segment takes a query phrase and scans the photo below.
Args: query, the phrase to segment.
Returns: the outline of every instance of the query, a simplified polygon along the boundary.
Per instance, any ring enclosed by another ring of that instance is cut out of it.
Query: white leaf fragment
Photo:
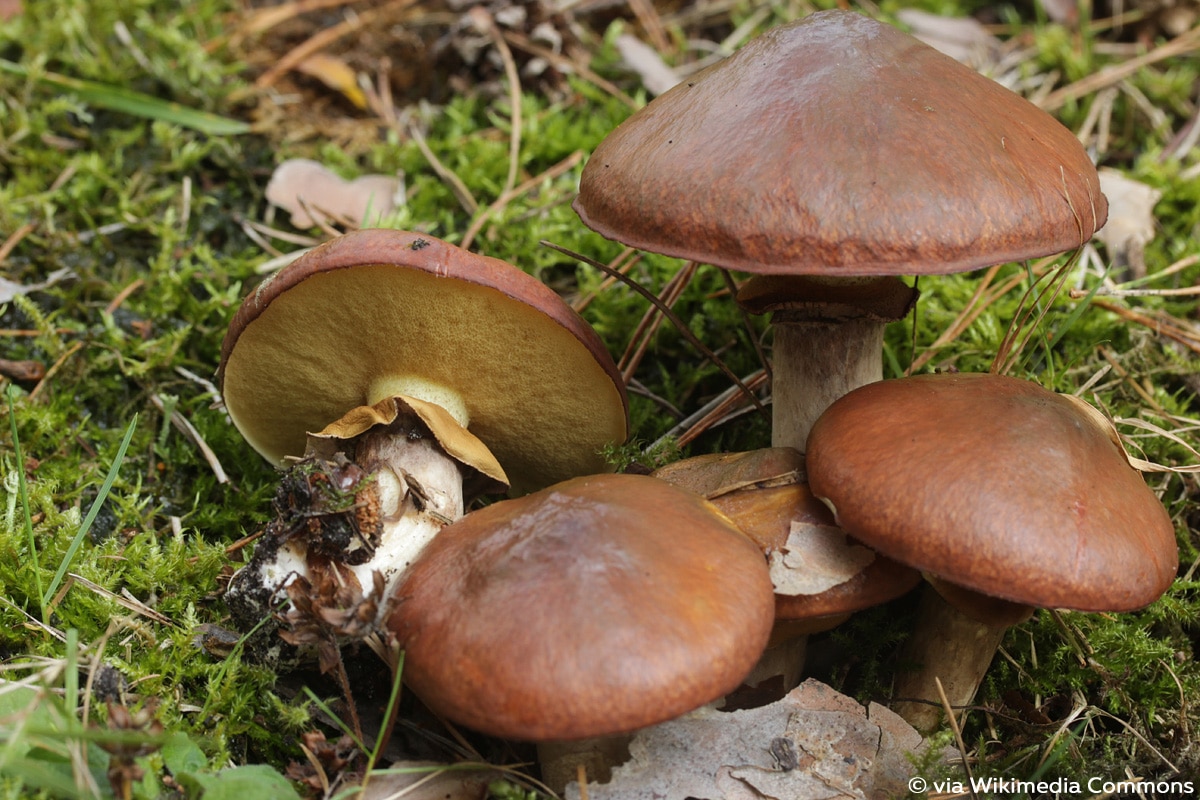
[[[291,213],[291,223],[298,228],[309,228],[323,221],[344,221],[364,227],[375,225],[403,202],[403,183],[399,178],[385,175],[365,175],[351,181],[344,179],[320,163],[307,159],[288,159],[277,166],[265,190],[267,201]]]
[[[588,784],[588,796],[594,800],[822,800],[829,798],[877,800],[903,795],[913,770],[909,757],[925,748],[921,736],[897,715],[876,703],[866,707],[811,678],[774,704],[726,713],[706,708],[639,732],[630,744],[631,760],[615,770],[609,784]],[[565,794],[568,800],[580,798],[578,783],[570,783]]]
[[[905,8],[897,12],[898,19],[909,27],[913,36],[949,56],[978,70],[985,70],[996,63],[1001,50],[1001,41],[990,33],[979,21],[969,17],[961,18],[944,16],[912,8]]]
[[[666,92],[681,80],[672,68],[668,66],[654,49],[636,37],[629,34],[620,34],[615,41],[616,47],[626,65],[640,76],[644,87],[652,94],[656,96]]]
[[[56,283],[65,279],[75,277],[74,273],[68,268],[61,268],[50,273],[44,281],[28,284],[22,284],[0,277],[0,303],[8,303],[16,296],[23,295],[48,288]]]
[[[1108,222],[1095,234],[1095,238],[1103,242],[1110,258],[1119,266],[1128,266],[1134,278],[1145,276],[1144,247],[1155,237],[1156,223],[1153,211],[1155,205],[1162,196],[1162,192],[1147,185],[1129,178],[1117,170],[1103,168],[1099,170],[1100,186],[1109,203]]]
[[[835,526],[793,521],[784,546],[772,552],[769,557],[770,576],[777,594],[791,596],[819,594],[853,578],[875,560],[875,553],[866,547],[850,543],[842,529]]]

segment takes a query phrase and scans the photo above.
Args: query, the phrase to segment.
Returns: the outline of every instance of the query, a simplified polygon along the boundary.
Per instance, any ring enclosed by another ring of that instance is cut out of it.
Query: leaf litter
[[[615,769],[608,784],[588,783],[588,800],[828,800],[835,798],[878,800],[904,795],[914,771],[912,757],[922,754],[926,746],[920,734],[896,714],[875,702],[865,706],[816,680],[810,678],[781,699],[763,707],[727,712],[705,707],[678,719],[639,731],[629,745],[630,761]],[[579,783],[570,783],[566,792],[566,800],[582,800]]]

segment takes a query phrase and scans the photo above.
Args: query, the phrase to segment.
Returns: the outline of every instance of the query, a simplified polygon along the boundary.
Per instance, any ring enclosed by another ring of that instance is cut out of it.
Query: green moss
[[[222,580],[239,558],[225,549],[266,522],[277,476],[239,437],[210,392],[225,327],[266,257],[238,222],[263,214],[262,184],[271,167],[287,156],[315,156],[347,175],[403,172],[409,200],[388,222],[457,241],[478,221],[475,249],[519,265],[578,302],[616,359],[622,357],[649,306],[641,296],[540,242],[546,240],[607,263],[623,250],[583,227],[570,208],[584,158],[633,109],[576,75],[561,98],[523,95],[519,184],[580,153],[575,166],[492,209],[508,179],[511,114],[507,98],[459,97],[420,116],[430,151],[465,183],[482,211],[468,213],[413,142],[393,130],[358,151],[288,140],[285,132],[206,136],[188,128],[99,108],[38,82],[43,71],[135,89],[196,109],[236,115],[244,86],[240,65],[213,43],[237,3],[63,2],[25,4],[24,14],[0,26],[0,55],[28,73],[0,75],[0,232],[32,227],[4,261],[5,278],[28,285],[68,268],[66,279],[0,306],[0,328],[35,331],[1,338],[5,358],[36,359],[55,370],[36,395],[14,393],[19,464],[7,425],[0,426],[0,653],[12,664],[67,658],[66,629],[132,683],[135,696],[159,698],[155,716],[185,743],[148,757],[141,797],[158,793],[171,762],[211,776],[228,762],[282,765],[300,756],[294,737],[313,723],[307,702],[284,699],[272,672],[233,656],[224,660],[197,647],[199,626],[223,623]],[[1011,631],[979,699],[1000,712],[971,714],[966,733],[982,760],[976,771],[1009,776],[1162,773],[1162,761],[1144,744],[1174,758],[1198,723],[1200,586],[1189,572],[1157,603],[1138,614],[1038,616]],[[1107,368],[1091,389],[1114,418],[1147,420],[1182,441],[1125,423],[1120,430],[1143,458],[1170,466],[1194,465],[1197,353],[1159,338],[1153,329],[1064,294],[1050,305],[1012,372],[1061,391],[1074,391]],[[1200,277],[1200,264],[1162,280],[1157,274],[1194,251],[1200,232],[1200,183],[1194,179],[1194,156],[1163,158],[1170,136],[1192,113],[1198,66],[1183,57],[1141,70],[1128,79],[1169,121],[1155,128],[1125,93],[1115,97],[1107,162],[1162,191],[1142,287],[1191,287]],[[632,375],[633,444],[611,454],[612,462],[656,464],[687,454],[765,446],[770,422],[759,412],[743,413],[681,448],[663,434],[730,386],[728,378],[668,323],[657,327]],[[701,266],[672,307],[687,328],[741,377],[760,368],[752,341],[772,341],[765,319],[742,320],[716,270]],[[901,604],[861,615],[827,638],[843,659],[828,670],[829,679],[859,697],[885,699],[910,610]],[[917,314],[887,330],[887,375],[898,376],[926,353],[969,303],[983,276],[924,278]],[[957,336],[938,346],[922,369],[988,370],[1030,283],[1023,265],[1002,267],[993,284],[1018,281]],[[1001,16],[1029,33],[1036,53],[1024,74],[1060,70],[1063,81],[1084,78],[1116,60],[1087,36],[1039,18],[1027,8],[1002,7]],[[1194,482],[1190,475],[1149,475],[1178,526],[1183,572],[1200,557]],[[41,589],[52,584],[135,416],[137,425],[108,497],[68,566],[70,578],[40,627]],[[645,103],[612,46],[619,24],[595,37],[592,67]],[[646,253],[630,274],[657,294],[682,267],[679,261]],[[746,4],[720,30],[751,20],[762,27],[798,16],[798,4]],[[1193,297],[1121,299],[1139,313],[1195,319]],[[163,417],[155,397],[190,421],[230,477],[222,484],[198,446]],[[1008,692],[1045,703],[1056,724],[1039,726],[1001,705]],[[1057,112],[1068,125],[1079,126],[1098,100],[1089,94]],[[2,795],[28,797],[29,774],[0,770]],[[919,5],[939,13],[976,11],[987,4],[940,0]],[[17,475],[27,479],[29,516],[16,499]],[[1054,734],[1076,705],[1082,708],[1067,737]],[[1093,288],[1100,278],[1073,272],[1068,283]],[[27,522],[39,559],[32,560]]]

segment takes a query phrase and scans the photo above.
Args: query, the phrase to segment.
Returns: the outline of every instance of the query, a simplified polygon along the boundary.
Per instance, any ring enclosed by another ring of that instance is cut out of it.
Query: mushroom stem
[[[235,615],[253,624],[287,597],[287,587],[298,578],[312,581],[312,558],[332,559],[356,578],[365,596],[374,591],[374,572],[382,574],[384,594],[376,600],[389,596],[397,580],[442,527],[463,515],[463,471],[461,465],[443,451],[434,437],[427,435],[400,435],[391,426],[366,432],[356,443],[354,460],[333,460],[343,451],[322,448],[316,472],[325,474],[316,480],[337,482],[340,464],[359,471],[352,506],[335,513],[316,504],[312,507],[277,504],[278,519],[248,565],[234,574],[225,597]],[[303,463],[292,470],[313,469]],[[354,521],[332,521],[340,515]],[[379,602],[380,615],[386,604]]]
[[[623,734],[615,736],[598,737],[575,741],[559,741],[538,743],[537,750],[542,782],[557,795],[563,796],[568,783],[579,780],[579,765],[584,767],[587,781],[605,783],[611,780],[612,770],[629,760],[629,744],[634,734]]]
[[[506,476],[488,449],[440,406],[412,397],[395,397],[371,406],[357,407],[307,440],[306,457],[285,476],[276,500],[276,516],[250,563],[233,577],[226,597],[235,616],[252,627],[287,597],[289,585],[300,578],[314,584],[314,570],[323,575],[332,564],[341,581],[352,576],[365,599],[376,601],[381,615],[397,581],[443,527],[463,516],[467,494],[503,488]]]
[[[915,632],[903,648],[901,664],[915,667],[896,676],[894,695],[902,699],[893,704],[893,710],[924,735],[937,730],[942,718],[943,709],[936,683],[939,679],[950,706],[957,710],[971,703],[1009,627],[1032,614],[1032,607],[996,600],[956,587],[955,594],[972,595],[979,603],[971,603],[969,614],[963,604],[949,601],[930,584],[923,591]]]
[[[355,462],[376,480],[378,488],[383,526],[373,557],[365,563],[352,568],[365,587],[372,571],[379,570],[384,574],[387,597],[395,581],[445,525],[461,517],[464,512],[463,482],[464,476],[462,466],[446,454],[433,437],[415,428],[401,434],[389,429],[368,431],[357,443]]]
[[[747,312],[758,314],[771,312],[774,329],[772,395],[772,446],[792,447],[804,453],[811,427],[830,404],[854,389],[883,379],[882,350],[886,324],[904,317],[914,304],[919,291],[895,277],[870,277],[754,276],[738,292],[737,301]]]
[[[447,413],[463,428],[468,428],[470,421],[470,416],[461,392],[449,387],[414,374],[384,375],[373,380],[367,391],[367,405],[373,405],[394,397],[412,398],[437,405]]]
[[[816,420],[832,402],[857,387],[883,379],[882,346],[886,323],[872,320],[858,320],[847,322],[789,322],[787,312],[778,312],[773,316],[774,332],[772,403],[772,445],[792,447],[803,451],[809,432]]]

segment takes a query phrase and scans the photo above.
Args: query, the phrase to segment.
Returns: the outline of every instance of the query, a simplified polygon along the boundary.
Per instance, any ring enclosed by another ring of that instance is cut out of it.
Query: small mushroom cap
[[[741,453],[701,455],[669,464],[656,471],[654,476],[706,497],[767,554],[786,547],[793,523],[831,528],[836,524],[830,510],[814,496],[805,483],[804,455],[792,448],[774,447]],[[776,620],[816,620],[839,617],[883,603],[905,594],[920,582],[920,574],[914,569],[878,555],[846,581],[814,594],[776,594]]]
[[[875,275],[950,273],[1060,252],[1083,245],[1105,221],[1108,211],[1095,168],[1075,136],[1049,115],[1016,94],[901,31],[852,12],[828,10],[770,30],[727,59],[692,76],[630,117],[600,144],[584,169],[575,209],[586,224],[604,236],[646,250],[756,273]]]
[[[812,492],[832,504],[837,521],[848,533],[886,555],[963,587],[1016,603],[1088,611],[1122,611],[1140,608],[1156,600],[1174,580],[1178,561],[1174,527],[1165,509],[1113,440],[1111,429],[1067,399],[1031,382],[992,374],[933,374],[883,381],[858,388],[835,402],[817,421],[809,437],[806,461]]]
[[[474,254],[432,237],[399,231],[374,229],[346,234],[305,254],[250,293],[233,319],[223,344],[218,378],[230,416],[250,444],[273,463],[304,453],[306,432],[317,432],[352,409],[386,399],[371,396],[372,386],[393,376],[444,389],[466,406],[469,430],[491,449],[517,491],[527,491],[571,476],[605,470],[600,448],[627,438],[627,400],[622,379],[599,337],[556,293],[531,276],[502,261]]]
[[[698,496],[651,477],[619,474],[577,478],[515,500],[503,501],[473,512],[443,529],[412,567],[396,593],[388,624],[405,648],[404,679],[425,703],[451,720],[492,735],[520,740],[570,740],[623,733],[669,719],[712,701],[737,687],[763,652],[773,623],[773,594],[763,554],[725,518]]]

